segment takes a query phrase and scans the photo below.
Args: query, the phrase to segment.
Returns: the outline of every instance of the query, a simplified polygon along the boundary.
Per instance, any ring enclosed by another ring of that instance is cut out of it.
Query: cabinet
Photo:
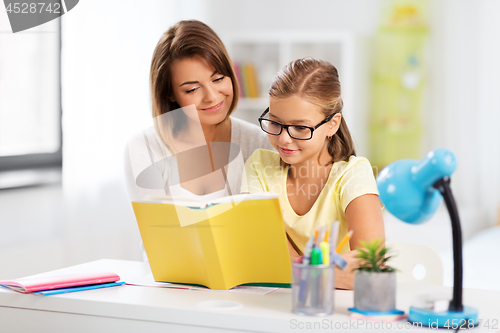
[[[255,73],[258,89],[258,98],[241,97],[235,116],[258,125],[257,119],[269,104],[268,89],[276,73],[284,66],[292,60],[304,57],[312,57],[329,61],[338,69],[344,103],[344,116],[353,135],[358,134],[356,141],[360,146],[364,146],[365,131],[364,112],[367,104],[357,101],[355,94],[364,93],[366,98],[368,72],[366,68],[366,61],[362,61],[364,54],[359,54],[363,44],[360,39],[349,33],[337,32],[277,32],[246,32],[221,35],[223,41],[233,62],[241,68],[241,64],[251,63],[255,69]],[[362,101],[366,101],[365,97]]]

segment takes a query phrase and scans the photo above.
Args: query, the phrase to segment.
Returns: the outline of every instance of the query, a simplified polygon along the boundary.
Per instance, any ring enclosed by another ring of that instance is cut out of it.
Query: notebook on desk
[[[20,278],[21,279],[0,281],[0,286],[22,293],[39,293],[43,294],[52,291],[55,293],[63,293],[65,288],[68,293],[71,288],[84,287],[87,289],[97,288],[105,286],[112,286],[116,285],[120,278],[117,274],[110,272],[90,272],[92,273],[63,275]]]
[[[252,284],[287,286],[291,283],[291,265],[282,215],[277,195],[251,195],[247,194],[224,198],[211,202],[195,202],[191,199],[184,199],[164,197],[151,197],[144,201],[132,203],[152,272],[156,281],[200,285],[213,289],[229,289],[237,285]]]

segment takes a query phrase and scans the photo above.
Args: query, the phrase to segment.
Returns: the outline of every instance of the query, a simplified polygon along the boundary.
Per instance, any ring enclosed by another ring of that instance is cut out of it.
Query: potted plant
[[[389,249],[385,247],[379,238],[371,242],[361,242],[363,247],[358,248],[359,252],[357,256],[361,261],[360,266],[355,272],[354,289],[354,305],[358,310],[367,311],[390,311],[396,308],[395,300],[396,296],[396,280],[395,269],[386,264],[390,260],[391,256],[387,256]]]

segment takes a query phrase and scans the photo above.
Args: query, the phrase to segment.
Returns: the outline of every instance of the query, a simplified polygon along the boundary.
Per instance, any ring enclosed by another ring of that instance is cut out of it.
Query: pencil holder
[[[335,285],[334,283],[335,265],[315,265],[292,263],[293,276],[292,283],[292,312],[300,315],[319,316],[326,316],[334,313],[334,291]]]

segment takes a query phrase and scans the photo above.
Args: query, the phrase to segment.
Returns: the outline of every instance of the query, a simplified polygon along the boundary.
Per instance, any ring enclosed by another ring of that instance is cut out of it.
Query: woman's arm
[[[343,289],[353,289],[354,285],[354,275],[355,269],[359,267],[359,259],[356,258],[357,252],[356,248],[361,246],[360,241],[370,241],[378,238],[385,239],[384,225],[379,197],[374,194],[365,194],[352,200],[346,208],[345,214],[349,230],[355,230],[350,241],[350,245],[351,251],[341,255],[348,264],[345,270],[336,269],[335,280],[336,288]]]
[[[124,173],[124,180],[128,197],[130,201],[136,201],[143,200],[147,195],[163,196],[166,194],[165,189],[162,187],[165,181],[164,175],[158,175],[163,179],[162,183],[159,183],[157,189],[145,188],[137,184],[137,177],[146,169],[152,166],[155,162],[150,156],[145,138],[147,132],[152,130],[148,129],[143,132],[141,132],[130,139],[124,151],[123,159]],[[155,150],[155,146],[150,146],[155,155],[159,153]]]

